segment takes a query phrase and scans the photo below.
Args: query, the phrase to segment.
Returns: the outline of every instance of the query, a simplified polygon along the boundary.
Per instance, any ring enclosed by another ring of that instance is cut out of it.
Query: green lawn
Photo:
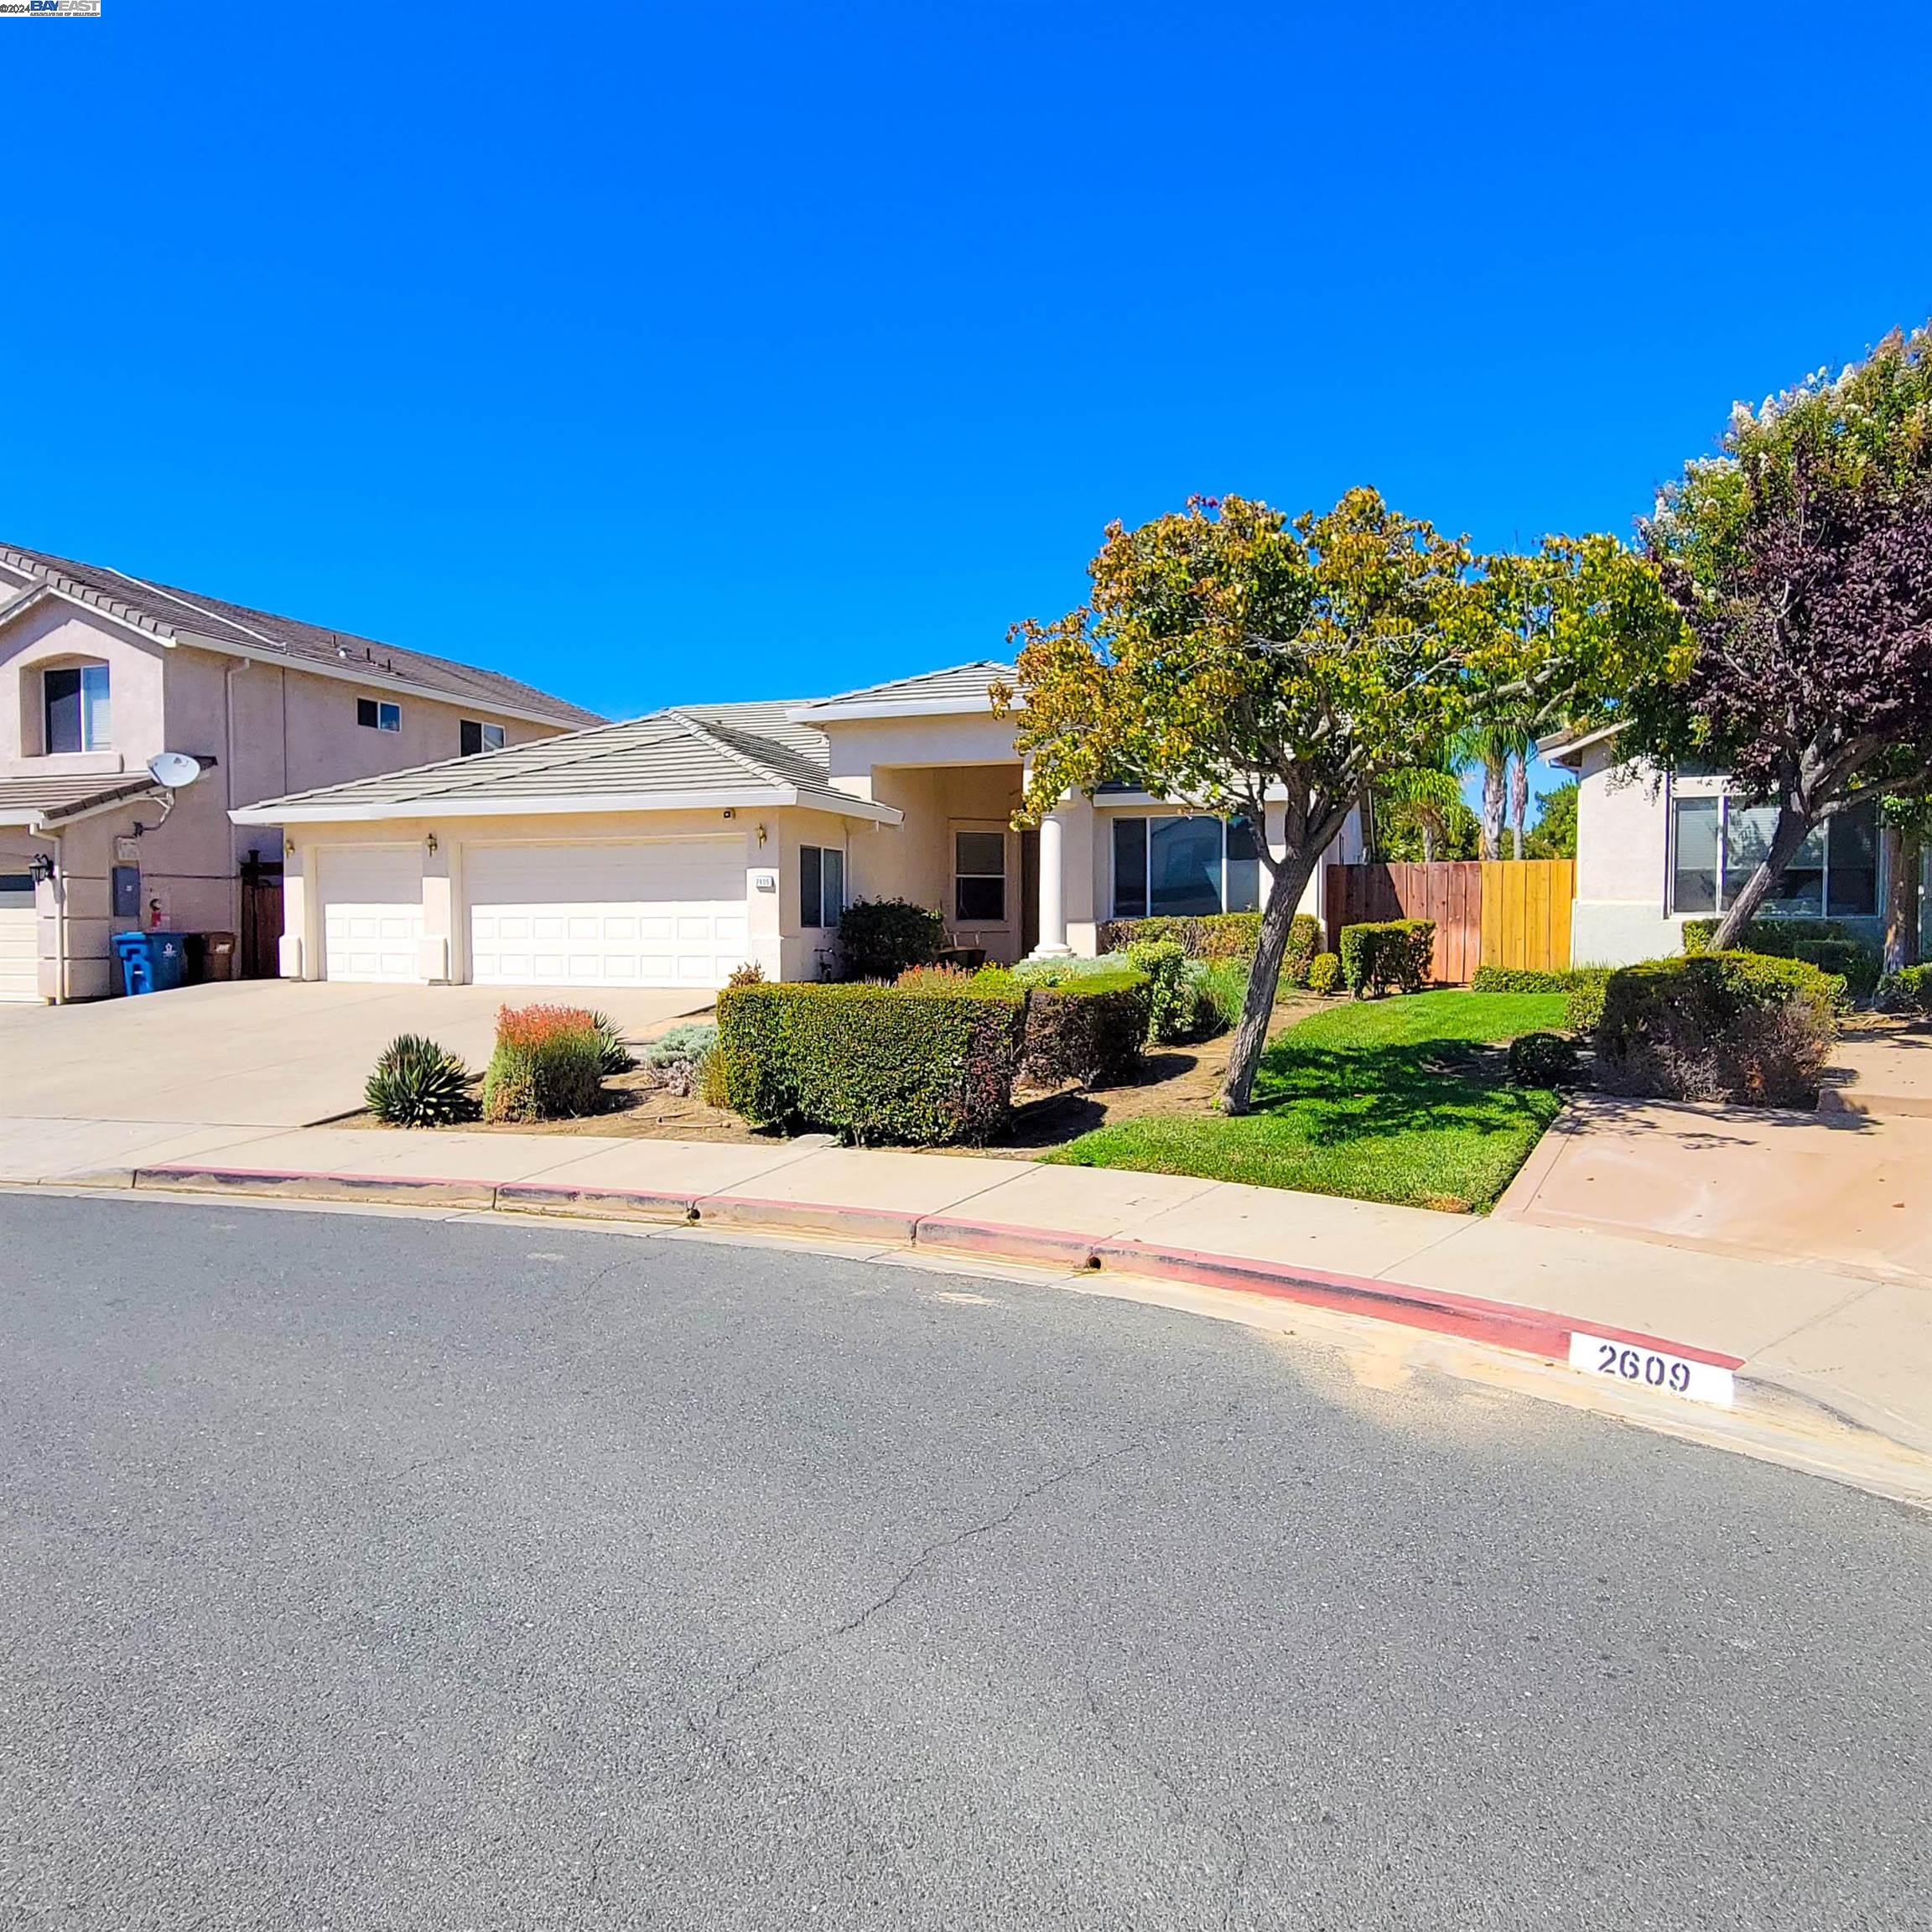
[[[1213,1115],[1154,1117],[1103,1127],[1065,1145],[1047,1158],[1070,1164],[1185,1174],[1396,1203],[1461,1210],[1486,1210],[1498,1197],[1560,1107],[1554,1092],[1509,1086],[1498,1056],[1479,1049],[1529,1031],[1563,1030],[1563,995],[1491,995],[1450,990],[1332,1006],[1294,1025],[1270,1044],[1255,1086],[1254,1114],[1237,1119]]]

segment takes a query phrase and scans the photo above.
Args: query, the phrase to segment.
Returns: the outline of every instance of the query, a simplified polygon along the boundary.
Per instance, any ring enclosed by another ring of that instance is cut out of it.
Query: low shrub
[[[1601,985],[1614,969],[1607,966],[1574,966],[1567,968],[1537,969],[1483,964],[1478,968],[1471,982],[1471,990],[1479,993],[1533,994],[1569,993],[1585,984]]]
[[[1152,982],[1140,973],[1130,970],[1110,975],[1084,975],[1057,986],[1031,986],[1026,992],[1021,1076],[1031,1085],[1051,1086],[1069,1082],[1088,1088],[1119,1084],[1139,1067],[1143,1043],[1149,1037]]]
[[[762,966],[756,961],[747,961],[733,969],[727,980],[727,984],[734,988],[763,983],[766,978]]]
[[[1027,958],[1008,969],[995,969],[1005,972],[1011,981],[1023,986],[1064,984],[1084,977],[1118,974],[1129,969],[1130,962],[1125,953],[1112,953],[1093,958],[1077,956],[1049,959]]]
[[[1598,1083],[1612,1092],[1673,1098],[1795,1106],[1811,1104],[1836,1036],[1835,1014],[1843,996],[1843,981],[1805,962],[1738,950],[1652,961],[1610,975],[1596,1033]]]
[[[597,1031],[602,1046],[601,1072],[606,1076],[620,1074],[633,1070],[637,1063],[615,1022],[601,1010],[593,1010],[589,1015]]]
[[[946,945],[945,920],[939,911],[901,900],[860,901],[844,908],[837,929],[840,972],[848,981],[894,981],[908,968],[936,963]]]
[[[1341,936],[1340,962],[1342,978],[1354,997],[1377,996],[1391,988],[1405,994],[1422,991],[1430,983],[1436,927],[1432,921],[1406,919],[1344,926]]]
[[[692,1021],[673,1026],[647,1045],[639,1057],[640,1063],[667,1092],[685,1098],[702,1088],[704,1066],[715,1050],[719,1028],[712,1022]]]
[[[1606,989],[1612,969],[1605,969],[1602,978],[1581,979],[1569,990],[1565,1006],[1565,1025],[1574,1033],[1585,1037],[1593,1037],[1602,1015]]]
[[[1259,945],[1261,915],[1254,911],[1181,917],[1161,916],[1102,922],[1097,931],[1097,949],[1103,953],[1120,952],[1138,943],[1171,940],[1180,944],[1189,957],[1211,961],[1251,957]],[[1308,943],[1311,952],[1314,942],[1313,921],[1310,919]]]
[[[1857,939],[1842,922],[1828,918],[1773,917],[1749,922],[1735,949],[1768,957],[1803,959],[1843,979],[1852,996],[1867,999],[1875,992],[1882,973],[1882,958],[1875,949]],[[1685,920],[1682,931],[1685,955],[1700,955],[1706,950],[1720,922],[1713,917]]]
[[[1563,1036],[1545,1031],[1520,1035],[1511,1041],[1508,1052],[1508,1072],[1512,1083],[1521,1087],[1543,1088],[1557,1088],[1572,1083],[1576,1077],[1578,1054],[1573,1041]]]
[[[1026,998],[1018,989],[994,987],[936,991],[861,984],[837,985],[778,983],[725,989],[718,998],[718,1087],[729,1105],[756,1124],[829,1130],[849,1144],[978,1142],[999,1131],[1010,1116],[1011,1091],[1022,1049]]]
[[[1338,955],[1332,952],[1325,951],[1317,954],[1311,962],[1307,984],[1310,991],[1324,997],[1332,995],[1342,980],[1342,963]]]
[[[1202,1024],[1201,990],[1198,981],[1189,974],[1189,958],[1178,941],[1169,939],[1137,941],[1128,948],[1128,958],[1133,968],[1145,979],[1148,989],[1147,1038],[1160,1043],[1173,1043],[1194,1037]]]
[[[909,967],[898,974],[894,983],[897,989],[908,991],[944,992],[964,991],[974,983],[976,976],[973,970],[954,963],[943,963]]]
[[[584,1115],[600,1110],[606,1042],[594,1013],[584,1009],[539,1004],[519,1009],[504,1007],[499,1010],[495,1047],[484,1078],[483,1111],[486,1120],[515,1122]]]
[[[1932,1012],[1932,964],[1919,964],[1905,967],[1882,979],[1876,990],[1877,1005],[1886,1011],[1921,1013]]]
[[[384,1049],[366,1084],[365,1098],[369,1109],[387,1124],[408,1128],[445,1126],[475,1118],[478,1108],[468,1088],[470,1073],[460,1058],[426,1037],[408,1034],[398,1036]]]

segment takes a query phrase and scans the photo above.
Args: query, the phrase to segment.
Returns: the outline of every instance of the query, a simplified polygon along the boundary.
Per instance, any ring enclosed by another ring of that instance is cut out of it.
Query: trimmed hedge
[[[1138,941],[1128,949],[1130,963],[1147,981],[1149,1002],[1147,1036],[1157,1043],[1173,1043],[1192,1037],[1204,1025],[1202,988],[1189,972],[1191,961],[1180,943],[1171,940]]]
[[[979,1142],[1001,1130],[1010,1116],[1012,1085],[1021,1062],[1026,1002],[1017,989],[980,985],[974,978],[958,990],[905,990],[881,985],[775,983],[724,989],[717,1002],[721,1084],[729,1105],[757,1124],[830,1130],[848,1144]]]
[[[1826,918],[1778,917],[1754,920],[1747,926],[1736,949],[1763,956],[1802,959],[1844,979],[1852,995],[1868,998],[1877,988],[1883,970],[1880,953],[1853,936],[1841,921]],[[1704,954],[1721,922],[1714,917],[1685,920],[1683,932],[1685,956]]]
[[[1569,991],[1565,1007],[1565,1025],[1576,1035],[1593,1036],[1602,1015],[1610,969],[1603,969],[1603,978],[1581,980]]]
[[[1932,963],[1903,967],[1896,973],[1884,976],[1877,989],[1878,1004],[1888,1011],[1932,1013]]]
[[[1403,920],[1346,925],[1341,933],[1340,965],[1343,979],[1353,996],[1378,995],[1392,986],[1404,993],[1420,992],[1430,984],[1436,925],[1431,920]]]
[[[494,1049],[483,1080],[483,1114],[492,1122],[521,1122],[584,1115],[600,1111],[608,1042],[595,1014],[583,1009],[538,1004],[519,1009],[500,1008]]]
[[[1259,946],[1261,914],[1255,911],[1182,917],[1163,916],[1105,921],[1097,927],[1097,949],[1103,953],[1123,951],[1134,943],[1164,940],[1176,941],[1190,958],[1213,960],[1252,956]]]
[[[1572,1083],[1576,1077],[1578,1055],[1575,1044],[1566,1036],[1546,1031],[1535,1031],[1519,1036],[1510,1042],[1506,1060],[1511,1083],[1525,1088],[1555,1088]]]
[[[1087,974],[1052,987],[1033,986],[1026,991],[1021,1074],[1031,1085],[1053,1086],[1069,1082],[1088,1088],[1117,1084],[1137,1069],[1149,1030],[1152,988],[1147,977],[1132,970],[1110,975]]]
[[[1534,969],[1483,964],[1478,968],[1471,983],[1471,990],[1481,993],[1540,994],[1571,992],[1581,985],[1602,984],[1614,969],[1606,966],[1574,966],[1567,969]]]
[[[1598,1082],[1612,1092],[1683,1099],[1793,1106],[1810,1105],[1836,1036],[1835,1014],[1845,992],[1842,980],[1805,962],[1739,950],[1657,960],[1617,971],[1608,979],[1596,1036]]]
[[[840,971],[848,980],[891,982],[909,968],[934,963],[946,947],[946,920],[939,911],[901,900],[860,901],[844,908],[837,929]]]
[[[1334,993],[1342,979],[1342,965],[1338,954],[1325,951],[1317,954],[1311,963],[1307,989],[1324,998]]]

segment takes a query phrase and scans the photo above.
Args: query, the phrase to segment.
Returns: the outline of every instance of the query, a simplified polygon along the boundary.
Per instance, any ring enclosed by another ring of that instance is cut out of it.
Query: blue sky
[[[1103,526],[1233,490],[1300,509],[1371,480],[1400,506],[1493,547],[1553,528],[1628,530],[1661,480],[1712,443],[1734,395],[1756,397],[1932,311],[1932,232],[1922,158],[1932,58],[1919,7],[1879,4],[1838,18],[1774,5],[1493,7],[860,6],[444,5],[346,8],[108,0],[100,22],[5,20],[12,396],[0,415],[0,536],[510,671],[614,714],[683,699],[807,693],[1001,651],[1008,624],[1074,603]]]

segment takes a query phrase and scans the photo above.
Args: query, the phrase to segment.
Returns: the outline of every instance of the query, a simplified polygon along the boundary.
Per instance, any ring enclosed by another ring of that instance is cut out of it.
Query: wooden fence
[[[1337,951],[1344,925],[1405,918],[1430,919],[1436,925],[1431,974],[1437,984],[1467,984],[1479,964],[1557,969],[1570,963],[1571,911],[1574,891],[1574,862],[1530,860],[1332,865],[1326,869],[1324,899],[1328,948]]]

